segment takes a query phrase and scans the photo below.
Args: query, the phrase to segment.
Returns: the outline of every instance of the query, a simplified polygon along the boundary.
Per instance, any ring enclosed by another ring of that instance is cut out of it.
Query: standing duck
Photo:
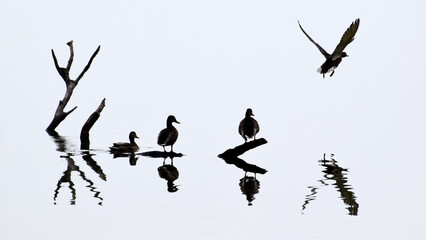
[[[171,146],[171,152],[173,152],[173,145],[176,141],[178,137],[178,132],[176,128],[172,125],[172,123],[176,123],[180,124],[173,115],[169,115],[171,116],[168,116],[167,121],[166,128],[160,131],[157,141],[158,145],[163,146],[164,151],[166,152],[165,146]]]
[[[239,130],[239,133],[244,139],[246,143],[248,139],[252,138],[256,139],[256,135],[259,131],[260,130],[258,122],[253,118],[251,117],[254,116],[254,115],[251,108],[248,108],[246,111],[245,118],[240,122],[238,132]]]
[[[321,74],[323,74],[323,79],[325,76],[325,74],[331,71],[330,77],[333,76],[335,68],[338,66],[344,57],[348,57],[348,55],[343,51],[348,44],[352,42],[357,31],[360,23],[360,19],[356,19],[349,27],[345,32],[342,37],[339,43],[331,55],[328,53],[307,34],[302,27],[298,21],[299,26],[302,31],[306,36],[319,50],[324,56],[326,60],[317,71]]]
[[[139,148],[135,141],[135,138],[139,138],[135,132],[133,130],[131,133],[130,131],[129,137],[130,143],[126,142],[123,142],[113,143],[113,146],[109,149],[113,152],[135,152],[139,150]]]

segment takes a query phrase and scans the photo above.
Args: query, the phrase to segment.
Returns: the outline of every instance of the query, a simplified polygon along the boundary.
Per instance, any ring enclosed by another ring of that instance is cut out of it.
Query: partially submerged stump
[[[73,60],[74,56],[73,41],[67,43],[70,49],[70,56],[66,69],[59,66],[58,62],[53,49],[51,51],[55,66],[59,74],[65,82],[66,86],[66,90],[64,98],[60,100],[53,119],[49,125],[46,130],[49,135],[56,135],[58,134],[55,130],[58,125],[71,113],[77,108],[77,106],[71,109],[70,111],[66,112],[64,110],[66,106],[70,99],[74,89],[77,85],[81,79],[90,67],[91,63],[98,53],[100,49],[100,45],[96,50],[91,57],[88,63],[76,80],[71,80],[69,74]]]
[[[102,111],[105,106],[105,98],[104,98],[99,106],[96,111],[92,113],[82,128],[80,136],[81,144],[81,145],[80,149],[84,150],[88,150],[90,146],[89,132],[90,130],[93,126],[100,116],[101,111]]]

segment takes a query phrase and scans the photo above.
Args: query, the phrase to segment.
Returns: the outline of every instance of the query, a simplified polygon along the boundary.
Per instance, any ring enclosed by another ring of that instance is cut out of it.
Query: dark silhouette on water
[[[249,206],[252,206],[252,202],[253,202],[255,198],[254,196],[258,193],[259,193],[260,183],[256,178],[256,177],[249,176],[245,176],[241,179],[240,180],[240,188],[243,194],[247,196],[246,197]]]
[[[72,179],[72,173],[74,172],[78,173],[82,180],[88,183],[87,187],[88,187],[90,191],[94,193],[94,198],[99,199],[98,205],[102,205],[103,199],[100,195],[100,191],[97,190],[93,181],[89,179],[83,171],[75,163],[74,158],[73,160],[74,153],[69,152],[69,144],[65,138],[57,134],[52,136],[59,152],[66,154],[59,157],[67,160],[67,169],[63,172],[63,176],[58,180],[57,186],[54,192],[54,198],[53,196],[54,203],[56,206],[56,201],[62,187],[62,184],[67,183],[69,188],[71,192],[71,198],[70,202],[72,206],[76,204],[76,192],[75,185]],[[82,157],[85,162],[90,166],[93,171],[97,173],[102,180],[106,181],[106,176],[102,169],[96,162],[92,157],[95,154],[90,154],[89,150],[82,153]]]
[[[173,123],[177,123],[180,124],[173,115],[169,115],[167,119],[166,124],[166,128],[160,131],[157,141],[158,145],[162,146],[164,150],[165,151],[166,151],[165,146],[171,146],[171,152],[173,152],[173,146],[176,141],[178,137],[178,133],[177,129],[173,126]]]
[[[138,153],[138,156],[139,155],[152,158],[159,158],[163,159],[162,166],[158,167],[157,171],[158,169],[159,176],[167,181],[167,190],[170,192],[175,192],[178,190],[177,185],[174,184],[174,182],[179,176],[179,172],[175,166],[174,165],[174,158],[179,158],[185,156],[181,153],[170,152],[162,151],[149,151],[147,152]],[[171,158],[170,164],[166,164],[166,160],[167,158]]]
[[[154,158],[164,158],[162,159],[170,158],[172,159],[176,157],[182,157],[185,155],[181,153],[170,152],[158,151],[146,151],[148,152],[137,153],[137,155],[139,155]]]
[[[100,200],[97,204],[102,205],[103,199],[104,198],[100,197],[100,192],[96,190],[96,187],[94,186],[94,182],[87,178],[84,172],[80,170],[80,169],[75,163],[71,156],[61,156],[67,160],[67,169],[68,170],[64,171],[63,175],[59,180],[56,186],[58,186],[57,187],[54,192],[54,203],[56,206],[56,200],[59,194],[59,190],[61,189],[63,183],[68,183],[68,186],[71,192],[71,198],[70,203],[71,205],[75,205],[76,201],[76,190],[74,186],[74,184],[72,180],[72,172],[76,172],[79,173],[80,177],[89,184],[85,187],[89,187],[90,191],[94,193],[94,198],[96,198]],[[105,178],[105,175],[101,176]]]
[[[336,47],[334,51],[330,54],[326,51],[309,36],[302,27],[298,21],[299,26],[302,31],[306,36],[319,50],[324,56],[326,60],[318,70],[319,73],[323,74],[323,79],[325,76],[325,74],[331,71],[330,77],[333,76],[335,70],[341,62],[343,57],[348,57],[347,53],[343,51],[348,44],[352,42],[360,24],[360,20],[356,19],[345,32],[342,37],[339,43]]]
[[[158,168],[158,172],[159,176],[167,181],[167,189],[170,193],[178,191],[178,185],[176,185],[175,186],[174,181],[178,179],[179,175],[179,171],[178,170],[173,164],[173,158],[169,158],[171,159],[171,163],[170,164],[166,164],[166,157],[163,161],[163,165],[159,167]]]
[[[129,133],[129,141],[131,142],[123,142],[113,143],[113,145],[114,146],[110,147],[110,151],[114,153],[115,152],[135,152],[139,150],[139,146],[136,144],[135,139],[135,138],[139,138],[136,133],[136,132],[133,131]]]
[[[319,160],[320,166],[325,167],[322,171],[324,174],[324,179],[317,180],[323,185],[315,186],[308,186],[311,192],[311,193],[306,196],[304,204],[302,206],[302,214],[306,208],[309,203],[316,199],[316,195],[320,187],[329,185],[328,181],[332,181],[332,183],[341,195],[341,198],[346,205],[350,215],[358,216],[358,211],[359,205],[356,201],[356,198],[351,186],[346,182],[348,182],[346,174],[348,170],[340,167],[337,161],[333,158],[334,154],[331,154],[331,159],[326,159],[325,155],[324,153],[323,159]]]
[[[88,150],[87,152],[83,152],[82,158],[83,158],[89,167],[91,167],[92,170],[99,175],[99,178],[105,181],[106,181],[106,175],[103,171],[102,169],[93,158],[92,156],[95,156],[95,154],[91,154]]]
[[[255,141],[256,139],[256,134],[259,132],[260,128],[258,122],[251,116],[255,116],[254,115],[251,108],[247,108],[245,115],[245,118],[240,122],[238,130],[239,134],[242,136],[246,143],[249,139],[253,138]]]
[[[72,80],[69,75],[70,75],[70,71],[74,56],[73,41],[67,43],[70,49],[70,57],[67,64],[66,68],[59,66],[56,56],[53,49],[51,51],[55,66],[59,74],[65,82],[66,86],[66,90],[65,95],[62,100],[60,100],[57,108],[55,112],[54,117],[49,125],[46,130],[48,134],[53,136],[58,134],[55,129],[68,115],[74,111],[78,107],[74,107],[74,108],[67,112],[64,111],[65,108],[70,99],[73,92],[75,88],[78,84],[81,79],[90,67],[92,62],[100,50],[100,45],[92,55],[89,61],[86,66],[80,74],[76,79],[77,80]]]
[[[80,143],[81,141],[80,149],[83,150],[88,150],[90,147],[90,137],[89,132],[90,130],[98,119],[99,119],[100,115],[100,114],[105,106],[105,98],[104,98],[99,106],[96,111],[91,114],[86,122],[83,126],[80,135]]]
[[[262,138],[259,139],[255,140],[254,140],[235,147],[227,150],[224,152],[218,155],[218,157],[223,159],[226,163],[231,164],[232,164],[246,172],[246,173],[249,172],[257,174],[257,173],[264,174],[268,171],[264,169],[253,164],[250,164],[246,162],[238,157],[246,152],[259,146],[267,143],[266,139]]]
[[[137,162],[139,158],[140,157],[136,157],[136,154],[133,152],[112,152],[114,160],[116,158],[129,158],[129,164],[132,166],[136,166]]]
[[[234,165],[238,168],[242,169],[245,173],[243,178],[239,180],[239,185],[242,192],[246,197],[249,206],[251,206],[254,199],[254,195],[258,193],[259,191],[260,184],[256,177],[257,174],[266,174],[267,170],[256,165],[250,164],[239,158],[239,156],[250,150],[267,143],[266,139],[261,138],[242,144],[230,149],[228,149],[224,152],[218,155],[218,157],[223,159],[226,163]],[[254,173],[254,177],[250,176],[247,176],[247,173]]]

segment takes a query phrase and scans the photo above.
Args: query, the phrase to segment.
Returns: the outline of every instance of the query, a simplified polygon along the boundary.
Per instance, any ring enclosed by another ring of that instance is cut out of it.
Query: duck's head
[[[180,124],[180,122],[176,120],[175,116],[171,115],[169,116],[168,116],[167,120],[167,124],[172,124],[174,122]]]
[[[347,57],[349,57],[349,54],[348,56],[346,52],[342,52],[341,56],[342,58]]]
[[[245,116],[248,117],[254,116],[253,112],[251,108],[248,108],[246,111],[246,112]]]
[[[139,138],[136,133],[137,132],[132,131],[131,133],[130,131],[129,138],[130,139],[132,139]]]

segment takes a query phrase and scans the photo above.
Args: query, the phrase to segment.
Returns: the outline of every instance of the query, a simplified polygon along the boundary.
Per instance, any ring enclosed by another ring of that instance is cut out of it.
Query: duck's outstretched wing
[[[318,44],[306,33],[300,24],[299,20],[298,22],[299,26],[302,31],[306,36],[319,50],[324,56],[326,58],[330,57],[330,54],[326,51]]]
[[[359,17],[358,19],[357,19],[353,22],[345,32],[342,37],[339,43],[336,47],[331,56],[332,56],[333,61],[334,60],[340,57],[342,53],[346,46],[354,40],[354,37],[359,27],[360,21]]]

